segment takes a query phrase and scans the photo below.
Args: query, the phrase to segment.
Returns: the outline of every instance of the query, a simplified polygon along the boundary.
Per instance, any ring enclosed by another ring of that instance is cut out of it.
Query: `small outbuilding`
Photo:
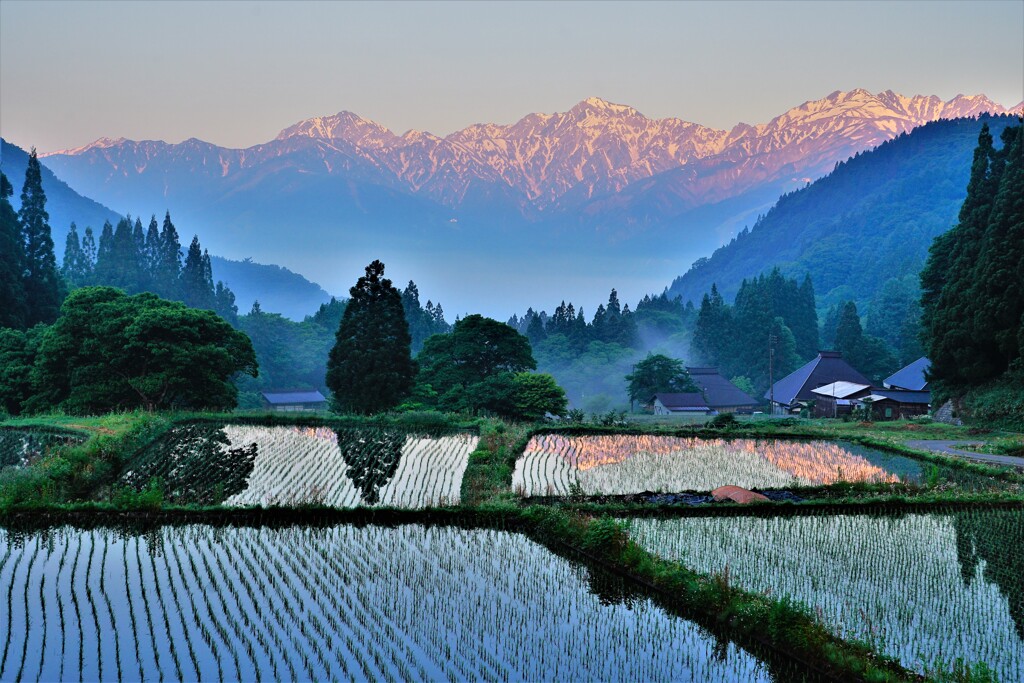
[[[815,396],[813,413],[813,417],[836,417],[843,415],[851,414],[858,398],[867,397],[872,394],[872,387],[868,384],[864,384],[842,381],[838,381],[813,389],[812,392]]]
[[[327,399],[318,391],[262,392],[265,407],[275,411],[287,412],[310,411],[319,411],[327,409]]]
[[[653,397],[654,415],[702,414],[707,415],[712,411],[705,401],[701,393],[690,392],[688,393],[658,393]]]

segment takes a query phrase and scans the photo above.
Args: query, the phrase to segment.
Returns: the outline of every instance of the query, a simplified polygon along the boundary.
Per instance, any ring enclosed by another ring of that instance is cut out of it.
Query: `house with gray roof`
[[[778,381],[765,393],[764,398],[772,402],[771,409],[773,414],[788,414],[800,411],[810,401],[820,398],[813,390],[835,382],[846,382],[871,387],[871,381],[844,360],[841,353],[836,351],[820,351],[817,357],[800,368]]]
[[[653,402],[655,415],[698,414],[709,414],[712,410],[706,403],[702,394],[697,392],[688,392],[686,393],[661,393],[655,394]]]
[[[708,407],[719,413],[750,413],[758,406],[758,401],[742,390],[719,373],[716,367],[688,367],[687,369],[693,382],[698,386]]]

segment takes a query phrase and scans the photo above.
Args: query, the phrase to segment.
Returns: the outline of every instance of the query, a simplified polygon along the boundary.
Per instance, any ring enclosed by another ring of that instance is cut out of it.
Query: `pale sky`
[[[631,105],[650,117],[673,116],[716,127],[763,122],[807,100],[855,87],[940,96],[983,93],[1007,107],[1024,100],[1024,1],[985,2],[632,2],[489,3],[221,2],[75,2],[0,0],[0,135],[18,145],[48,151],[82,145],[103,136],[178,142],[191,136],[234,148],[265,142],[298,120],[348,109],[400,133],[412,128],[442,135],[478,122],[510,123],[528,113],[564,111],[589,95]]]

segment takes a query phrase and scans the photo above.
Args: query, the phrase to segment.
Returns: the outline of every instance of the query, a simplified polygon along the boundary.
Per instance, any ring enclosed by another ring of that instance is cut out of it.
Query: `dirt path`
[[[941,440],[910,440],[905,442],[905,446],[929,451],[966,458],[977,461],[1001,465],[1005,465],[1024,469],[1024,458],[1012,456],[987,454],[958,449],[957,446],[981,445],[983,442],[973,441]]]

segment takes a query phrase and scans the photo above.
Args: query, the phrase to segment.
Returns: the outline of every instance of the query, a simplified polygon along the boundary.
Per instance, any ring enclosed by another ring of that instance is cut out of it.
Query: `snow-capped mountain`
[[[785,193],[830,172],[836,163],[932,120],[1008,111],[982,95],[942,100],[934,96],[905,96],[889,91],[876,94],[858,89],[803,103],[765,123],[720,130],[677,118],[651,119],[629,106],[590,97],[563,113],[533,113],[512,124],[477,124],[443,137],[413,130],[400,134],[350,112],[308,119],[285,128],[274,140],[245,149],[228,149],[193,138],[177,144],[105,138],[80,148],[46,154],[43,163],[78,191],[122,212],[147,215],[169,210],[188,230],[200,232],[218,254],[282,263],[331,285],[330,249],[377,249],[379,245],[420,259],[429,248],[437,260],[451,260],[453,269],[487,251],[503,254],[512,269],[525,259],[536,265],[538,248],[545,250],[554,274],[567,267],[562,253],[619,260],[627,251],[638,258],[658,259],[670,279],[696,258],[709,253]],[[277,255],[301,247],[325,265],[314,266],[309,256],[283,263]]]
[[[456,211],[465,203],[496,202],[495,211],[512,209],[527,219],[582,208],[589,215],[628,207],[649,197],[668,215],[704,204],[730,198],[767,182],[803,182],[827,172],[834,163],[931,120],[1008,111],[983,95],[959,96],[945,102],[934,96],[907,97],[890,91],[875,94],[859,89],[804,103],[761,125],[737,124],[731,131],[720,130],[674,118],[649,119],[632,107],[590,97],[562,114],[530,114],[512,125],[477,124],[442,138],[416,130],[400,135],[350,112],[308,119],[284,129],[273,141],[242,150],[222,148],[193,138],[179,144],[104,138],[80,148],[45,154],[47,166],[87,194],[112,205],[123,205],[139,193],[154,200],[179,194],[175,178],[191,187],[198,179],[214,185],[198,191],[204,197],[245,189],[241,177],[292,170],[318,177],[328,175],[343,181],[372,184],[425,199]],[[626,196],[615,196],[636,184]],[[657,182],[635,184],[655,177]]]

